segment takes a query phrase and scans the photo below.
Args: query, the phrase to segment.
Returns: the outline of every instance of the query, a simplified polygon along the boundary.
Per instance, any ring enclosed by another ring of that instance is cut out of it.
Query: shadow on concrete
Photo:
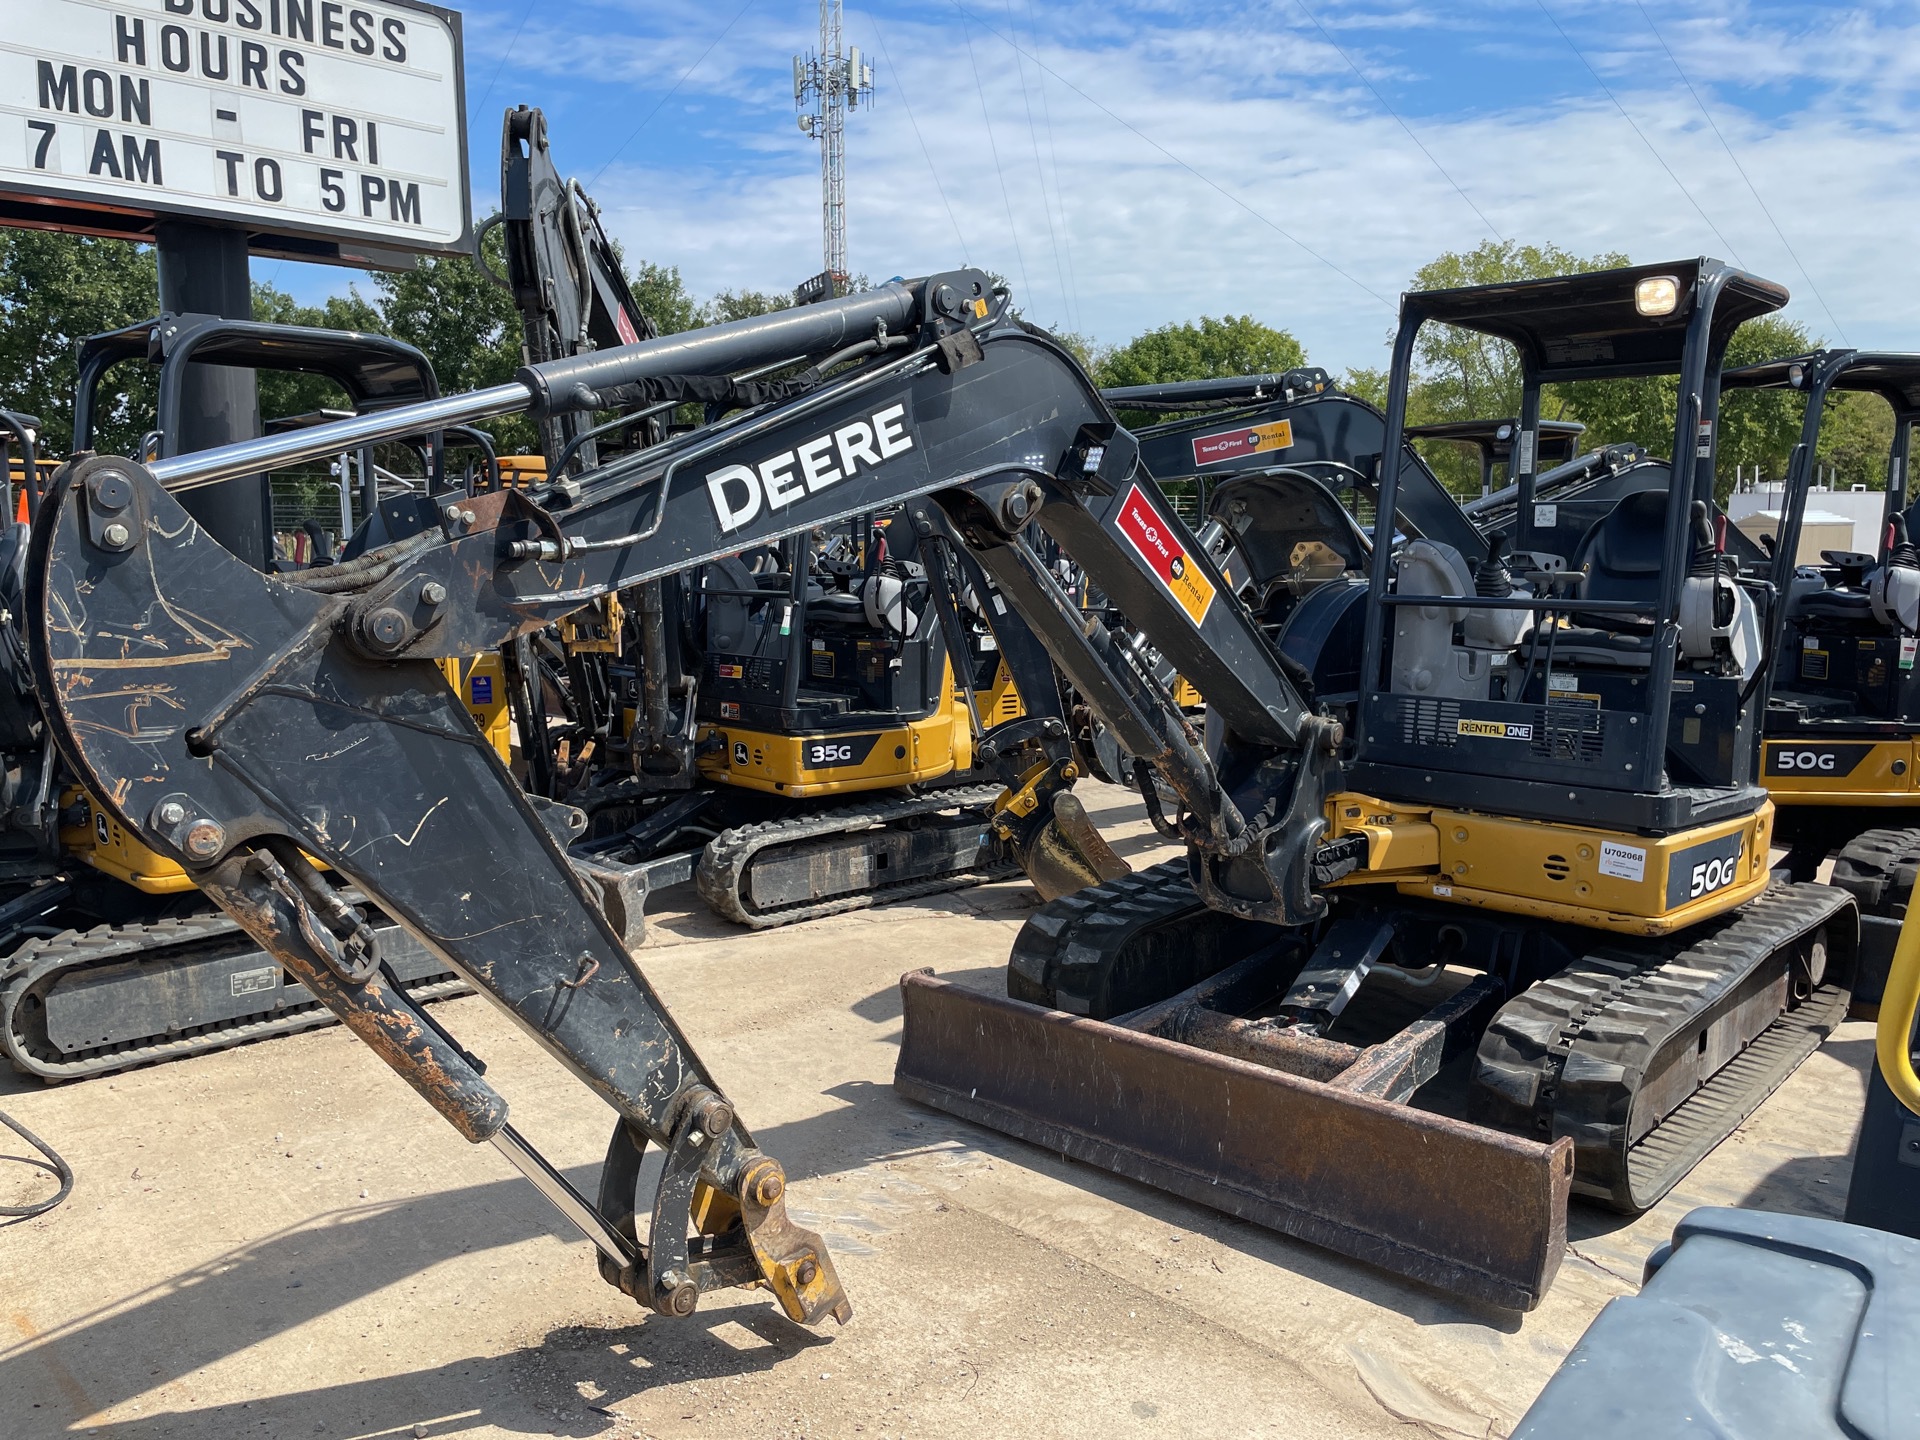
[[[333,1211],[239,1247],[0,1352],[0,1396],[15,1397],[3,1407],[9,1439],[65,1433],[65,1427],[174,1382],[190,1384],[192,1375],[260,1342],[412,1279],[455,1256],[508,1246],[543,1234],[578,1243],[574,1230],[517,1177],[465,1189]],[[635,1307],[636,1323],[610,1328],[572,1327],[512,1356],[463,1360],[417,1374],[360,1381],[259,1401],[100,1425],[100,1435],[234,1436],[265,1431],[272,1435],[404,1433],[411,1424],[485,1405],[484,1422],[512,1430],[524,1421],[533,1433],[596,1436],[611,1422],[576,1394],[575,1381],[603,1408],[648,1387],[654,1367],[675,1377],[739,1374],[765,1368],[828,1339],[787,1322],[762,1296],[742,1291],[709,1297],[692,1321],[652,1319]],[[542,1397],[527,1358],[552,1358],[555,1346],[566,1352],[567,1384]],[[592,1194],[596,1167],[578,1167],[567,1178]],[[591,1265],[590,1251],[580,1242],[556,1263]],[[478,1420],[470,1415],[458,1424],[429,1424],[429,1433],[452,1434]],[[750,1343],[716,1337],[729,1323],[745,1327]],[[377,1329],[366,1343],[369,1356],[383,1349]]]
[[[134,1417],[87,1426],[85,1433],[117,1439],[222,1440],[251,1435],[347,1440],[351,1437],[456,1436],[484,1426],[511,1434],[576,1437],[635,1435],[621,1408],[663,1382],[718,1380],[762,1372],[831,1340],[791,1326],[762,1304],[712,1308],[684,1321],[649,1320],[615,1328],[565,1327],[549,1332],[539,1344],[496,1357],[476,1356],[409,1373],[361,1379],[256,1400]],[[684,1403],[705,1409],[708,1397],[686,1396]],[[49,1435],[76,1433],[72,1424],[44,1431]],[[13,1431],[21,1440],[39,1432]]]

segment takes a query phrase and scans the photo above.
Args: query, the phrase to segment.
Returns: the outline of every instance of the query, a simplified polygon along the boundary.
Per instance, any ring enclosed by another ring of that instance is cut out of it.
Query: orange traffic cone
[[[23,484],[20,488],[16,510],[16,523],[23,525],[30,524],[30,519],[27,486]]]

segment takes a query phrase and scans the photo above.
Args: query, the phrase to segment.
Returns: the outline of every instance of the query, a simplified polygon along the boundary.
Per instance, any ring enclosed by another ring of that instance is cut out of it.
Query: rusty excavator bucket
[[[991,829],[1046,902],[1094,885],[1133,873],[1130,864],[1113,850],[1069,787],[1078,772],[1070,761],[1038,765],[996,804]]]
[[[1238,996],[1267,964],[1256,954],[1159,1004],[1102,1022],[964,988],[921,970],[902,977],[904,1029],[894,1088],[910,1099],[1422,1283],[1502,1308],[1530,1311],[1547,1291],[1562,1258],[1574,1155],[1570,1139],[1537,1142],[1415,1108],[1406,1101],[1446,1058],[1448,1036],[1472,1010],[1498,998],[1476,982],[1388,1040],[1362,1049],[1239,1015]]]

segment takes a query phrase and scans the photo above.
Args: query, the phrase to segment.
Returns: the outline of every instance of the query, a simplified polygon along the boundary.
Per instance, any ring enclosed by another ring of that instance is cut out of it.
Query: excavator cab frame
[[[1832,348],[1729,371],[1726,386],[1797,393],[1804,401],[1799,439],[1789,457],[1773,554],[1763,565],[1782,601],[1770,641],[1779,667],[1765,716],[1761,776],[1775,804],[1777,841],[1790,849],[1782,868],[1796,879],[1811,879],[1831,855],[1833,883],[1853,894],[1861,906],[1861,956],[1854,992],[1855,1010],[1868,1014],[1877,1005],[1911,890],[1912,867],[1920,851],[1920,599],[1920,561],[1909,538],[1912,521],[1910,471],[1913,426],[1920,423],[1920,355]],[[1889,406],[1893,421],[1879,534],[1871,553],[1824,551],[1817,566],[1796,563],[1813,491],[1821,432],[1836,394],[1875,394]]]
[[[1767,593],[1719,573],[1717,537],[1711,531],[1719,376],[1727,342],[1738,325],[1785,304],[1785,290],[1716,262],[1701,260],[1405,297],[1393,358],[1386,426],[1389,449],[1402,442],[1415,342],[1426,323],[1449,324],[1512,343],[1522,363],[1522,403],[1514,466],[1519,495],[1516,532],[1505,539],[1535,586],[1524,594],[1503,579],[1499,545],[1482,556],[1433,556],[1414,587],[1404,556],[1378,546],[1369,581],[1374,620],[1366,639],[1353,785],[1364,792],[1471,810],[1488,774],[1503,775],[1503,809],[1517,818],[1550,822],[1566,816],[1570,786],[1588,821],[1656,836],[1755,813],[1766,798],[1754,776],[1766,670],[1758,628]],[[1540,544],[1552,520],[1533,503],[1541,388],[1552,383],[1667,374],[1677,376],[1676,454],[1688,457],[1678,503],[1645,503],[1630,517],[1617,507],[1582,538],[1587,554],[1559,555]],[[1460,679],[1479,657],[1440,634],[1431,653],[1408,654],[1415,616],[1433,610],[1474,611],[1453,621],[1532,638],[1520,676]],[[1401,512],[1397,474],[1381,485],[1381,531]],[[1740,883],[1750,889],[1767,837],[1749,835]],[[1681,613],[1688,599],[1714,610],[1702,620]],[[1665,313],[1648,313],[1647,295],[1657,292]],[[1642,530],[1637,545],[1607,528]],[[1658,545],[1645,543],[1648,520],[1658,524]],[[1736,650],[1734,673],[1717,662]],[[1721,621],[1730,601],[1733,630]]]
[[[1486,497],[1495,491],[1497,474],[1503,486],[1512,473],[1511,464],[1521,423],[1516,416],[1510,418],[1431,422],[1408,426],[1405,433],[1409,441],[1431,440],[1471,449],[1478,462],[1480,474],[1479,496]],[[1555,468],[1574,458],[1586,426],[1575,421],[1541,420],[1536,430],[1535,463],[1544,468]]]

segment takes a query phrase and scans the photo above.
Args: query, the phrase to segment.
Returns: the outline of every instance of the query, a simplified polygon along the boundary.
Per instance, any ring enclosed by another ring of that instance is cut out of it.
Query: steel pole
[[[155,227],[161,311],[248,320],[253,318],[246,232],[185,222],[165,221]],[[175,433],[163,436],[163,454],[174,455],[223,447],[253,438],[261,432],[256,375],[251,369],[190,363],[181,380],[181,408]],[[212,539],[256,568],[265,569],[272,547],[271,496],[266,474],[256,470],[230,471],[219,485],[204,487],[182,504]]]

